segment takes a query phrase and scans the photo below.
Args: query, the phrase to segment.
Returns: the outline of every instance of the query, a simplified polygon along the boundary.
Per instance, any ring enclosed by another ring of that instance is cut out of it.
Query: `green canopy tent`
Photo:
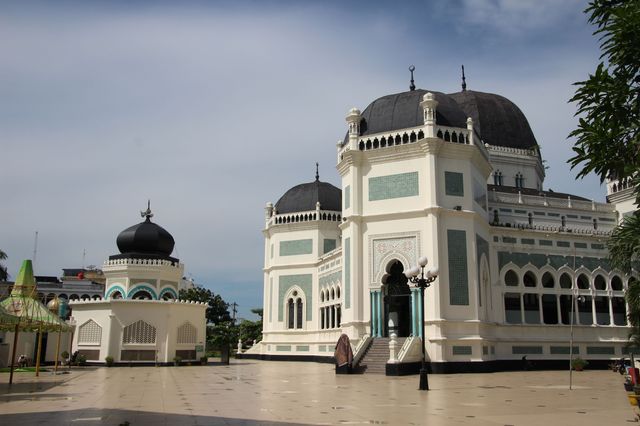
[[[38,332],[38,343],[36,365],[36,375],[39,375],[40,357],[42,341],[42,333],[46,331],[55,331],[59,332],[72,330],[71,326],[67,324],[37,299],[36,283],[31,260],[24,260],[9,296],[0,302],[0,307],[15,319],[7,318],[7,321],[18,321],[13,323],[14,339],[11,361],[11,371],[9,384],[12,383],[18,337],[19,332]],[[56,367],[58,355],[56,353]]]

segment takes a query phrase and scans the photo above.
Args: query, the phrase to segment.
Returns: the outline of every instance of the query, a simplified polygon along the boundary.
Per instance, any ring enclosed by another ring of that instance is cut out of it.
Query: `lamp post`
[[[424,314],[424,290],[438,277],[438,271],[437,267],[426,271],[426,277],[425,274],[425,268],[428,262],[427,257],[421,257],[418,261],[418,266],[412,268],[405,272],[405,275],[411,283],[415,284],[415,287],[420,289],[421,323],[421,330],[422,340],[421,344],[422,348],[422,359],[421,364],[419,390],[429,390],[428,383],[428,377],[426,365],[426,348]]]
[[[570,335],[569,356],[570,354],[569,361],[569,389],[572,390],[572,374],[573,366],[572,368],[573,354],[573,335],[574,313],[575,299],[581,303],[586,299],[582,296],[575,297],[575,292],[577,290],[572,290],[571,301],[570,329]]]

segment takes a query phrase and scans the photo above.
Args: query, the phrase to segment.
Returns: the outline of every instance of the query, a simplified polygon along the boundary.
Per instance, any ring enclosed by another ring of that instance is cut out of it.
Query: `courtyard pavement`
[[[536,371],[481,374],[429,375],[430,391],[417,391],[418,376],[388,377],[381,375],[335,375],[332,365],[312,363],[234,360],[231,365],[164,367],[85,367],[57,376],[47,372],[36,378],[33,373],[19,373],[14,376],[14,385],[8,386],[8,373],[0,374],[0,425],[155,425],[252,425],[330,424],[347,425],[370,424],[406,425],[537,425],[621,425],[635,423],[634,414],[625,394],[622,376],[610,371],[587,371],[574,373],[574,390],[568,391],[568,371]]]

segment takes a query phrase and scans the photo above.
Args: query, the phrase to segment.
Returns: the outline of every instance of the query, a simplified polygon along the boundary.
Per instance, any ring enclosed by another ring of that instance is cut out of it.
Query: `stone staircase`
[[[389,359],[389,344],[390,338],[384,338],[378,337],[372,339],[372,342],[359,363],[357,368],[362,370],[366,373],[379,374],[386,374],[386,364]],[[406,339],[407,338],[397,338],[398,349],[402,347]]]

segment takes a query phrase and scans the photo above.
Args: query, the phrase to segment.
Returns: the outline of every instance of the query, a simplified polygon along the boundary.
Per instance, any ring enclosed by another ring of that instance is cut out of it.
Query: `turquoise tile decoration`
[[[539,354],[543,354],[543,350],[542,346],[513,346],[512,349],[512,354],[517,355]]]
[[[447,230],[449,286],[450,305],[469,305],[468,278],[467,255],[466,236],[466,232],[462,230]]]
[[[298,240],[282,241],[280,243],[280,256],[302,255],[307,254],[312,254],[313,248],[313,239],[302,239]]]
[[[348,184],[345,188],[344,193],[344,207],[345,209],[349,209],[350,207],[350,200],[351,196],[350,191],[350,187]]]
[[[614,355],[615,353],[615,348],[612,346],[587,346],[587,354],[590,355]]]
[[[568,346],[550,346],[550,354],[555,355],[569,355],[570,351],[570,347]],[[579,347],[574,345],[573,350],[573,354],[579,354]]]
[[[344,249],[344,294],[345,308],[348,309],[350,308],[350,272],[351,268],[350,247],[350,238],[345,238]]]
[[[482,301],[481,297],[482,293],[481,288],[482,280],[480,275],[481,271],[480,264],[483,254],[489,263],[490,259],[489,250],[489,243],[477,234],[476,235],[476,241],[477,263],[477,285],[478,297],[479,305],[482,306]]]
[[[418,172],[411,172],[406,173],[369,178],[369,201],[373,201],[407,197],[415,196],[419,195],[419,183]]]
[[[341,282],[342,275],[342,271],[340,270],[319,278],[319,286],[322,287],[328,284],[337,283]]]
[[[560,255],[549,255],[536,253],[508,252],[501,251],[497,253],[500,271],[507,264],[512,262],[520,268],[530,263],[536,267],[540,268],[548,264],[553,268],[557,269],[565,265],[573,267],[574,258],[573,255],[564,256]],[[611,270],[610,263],[604,258],[587,257],[577,256],[575,258],[576,269],[583,266],[589,270],[592,271],[599,267],[607,271]]]
[[[324,239],[323,242],[323,254],[327,253],[335,249],[337,245],[337,240],[333,239]]]
[[[312,313],[311,309],[313,304],[312,283],[312,274],[298,274],[296,275],[283,275],[279,277],[278,301],[278,321],[283,321],[284,311],[283,313],[284,298],[289,289],[294,286],[298,286],[304,293],[306,301],[306,320],[311,322]]]
[[[452,350],[453,355],[472,355],[472,347],[470,346],[454,346],[453,345]]]
[[[446,195],[455,196],[464,196],[463,173],[445,171],[445,191]]]

